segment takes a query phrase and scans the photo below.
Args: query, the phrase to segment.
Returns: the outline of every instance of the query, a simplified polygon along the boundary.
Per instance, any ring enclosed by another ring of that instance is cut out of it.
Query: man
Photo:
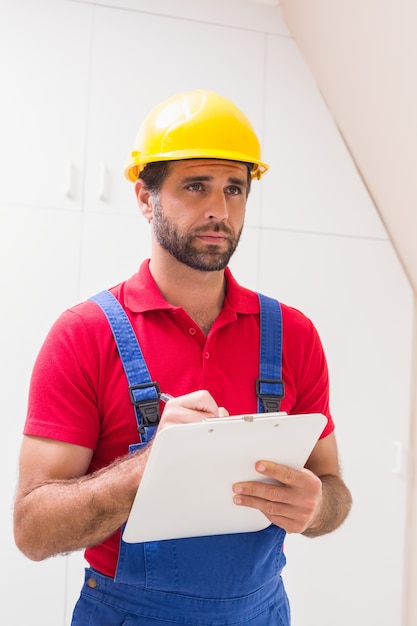
[[[283,541],[286,532],[317,536],[334,530],[343,522],[350,508],[351,496],[341,477],[329,403],[327,366],[320,341],[312,322],[295,309],[282,305],[283,344],[282,359],[283,396],[280,409],[289,413],[322,412],[329,421],[302,472],[260,458],[256,468],[260,475],[276,480],[273,485],[260,482],[236,483],[230,496],[236,505],[259,509],[271,523],[264,531],[136,544],[122,542],[120,529],[128,516],[150,452],[155,405],[140,408],[135,421],[134,394],[144,391],[141,385],[131,385],[129,394],[126,376],[109,323],[97,302],[90,300],[66,311],[53,326],[40,352],[33,371],[28,410],[20,459],[20,474],[15,506],[15,536],[18,547],[33,561],[85,548],[88,567],[85,583],[73,616],[73,625],[165,624],[283,626],[289,624],[289,608],[280,573],[285,563]],[[259,376],[260,311],[258,295],[238,285],[226,265],[239,242],[252,178],[261,178],[268,166],[261,161],[259,142],[248,119],[230,101],[208,90],[176,95],[153,110],[143,122],[126,169],[126,177],[134,182],[139,208],[151,226],[152,256],[141,265],[138,274],[110,290],[127,314],[139,341],[152,382],[147,389],[165,391],[175,396],[164,405],[157,403],[162,413],[158,428],[220,416],[257,411],[256,381]]]

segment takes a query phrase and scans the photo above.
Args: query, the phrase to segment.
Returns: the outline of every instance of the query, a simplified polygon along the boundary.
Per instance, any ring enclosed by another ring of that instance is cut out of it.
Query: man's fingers
[[[302,472],[289,467],[268,461],[258,461],[255,466],[256,471],[270,478],[272,478],[283,485],[294,486],[298,484],[302,479]]]
[[[215,418],[221,416],[227,416],[229,412],[223,407],[219,407],[210,393],[206,390],[199,390],[188,394],[175,397],[169,400],[166,404],[162,416],[160,424],[160,428],[175,424],[199,422],[207,418]]]

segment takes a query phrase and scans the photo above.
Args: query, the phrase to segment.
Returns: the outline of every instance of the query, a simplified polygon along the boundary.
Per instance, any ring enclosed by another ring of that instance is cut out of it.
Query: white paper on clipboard
[[[232,484],[242,481],[266,481],[254,468],[255,463],[260,459],[269,460],[298,469],[303,468],[328,419],[320,413],[289,415],[282,413],[264,413],[221,418],[214,418],[198,423],[173,425],[158,432],[154,440],[147,464],[128,519],[123,532],[123,541],[132,543],[199,536],[248,532],[261,530],[271,524],[259,510],[234,505],[233,501]]]

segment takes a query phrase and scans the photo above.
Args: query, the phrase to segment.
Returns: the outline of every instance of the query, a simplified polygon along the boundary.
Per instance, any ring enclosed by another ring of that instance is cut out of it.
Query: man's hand
[[[314,524],[314,520],[320,511],[322,499],[322,481],[308,469],[294,470],[286,466],[266,461],[260,461],[255,466],[256,470],[266,478],[273,479],[272,483],[256,482],[246,482],[236,483],[233,487],[235,504],[258,509],[265,515],[270,522],[284,529],[289,533],[302,533]]]
[[[226,416],[230,415],[224,407],[219,407],[209,392],[205,390],[200,390],[184,395],[173,398],[167,402],[161,417],[159,429],[162,429],[168,426],[176,424],[200,422],[207,418],[213,418]]]

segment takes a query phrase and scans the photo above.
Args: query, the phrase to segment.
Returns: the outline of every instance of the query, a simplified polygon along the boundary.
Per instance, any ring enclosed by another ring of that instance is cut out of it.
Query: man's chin
[[[224,256],[219,257],[214,255],[203,255],[199,254],[187,259],[188,260],[182,261],[191,268],[194,269],[205,272],[211,272],[224,270],[228,263],[230,259],[230,255]]]

